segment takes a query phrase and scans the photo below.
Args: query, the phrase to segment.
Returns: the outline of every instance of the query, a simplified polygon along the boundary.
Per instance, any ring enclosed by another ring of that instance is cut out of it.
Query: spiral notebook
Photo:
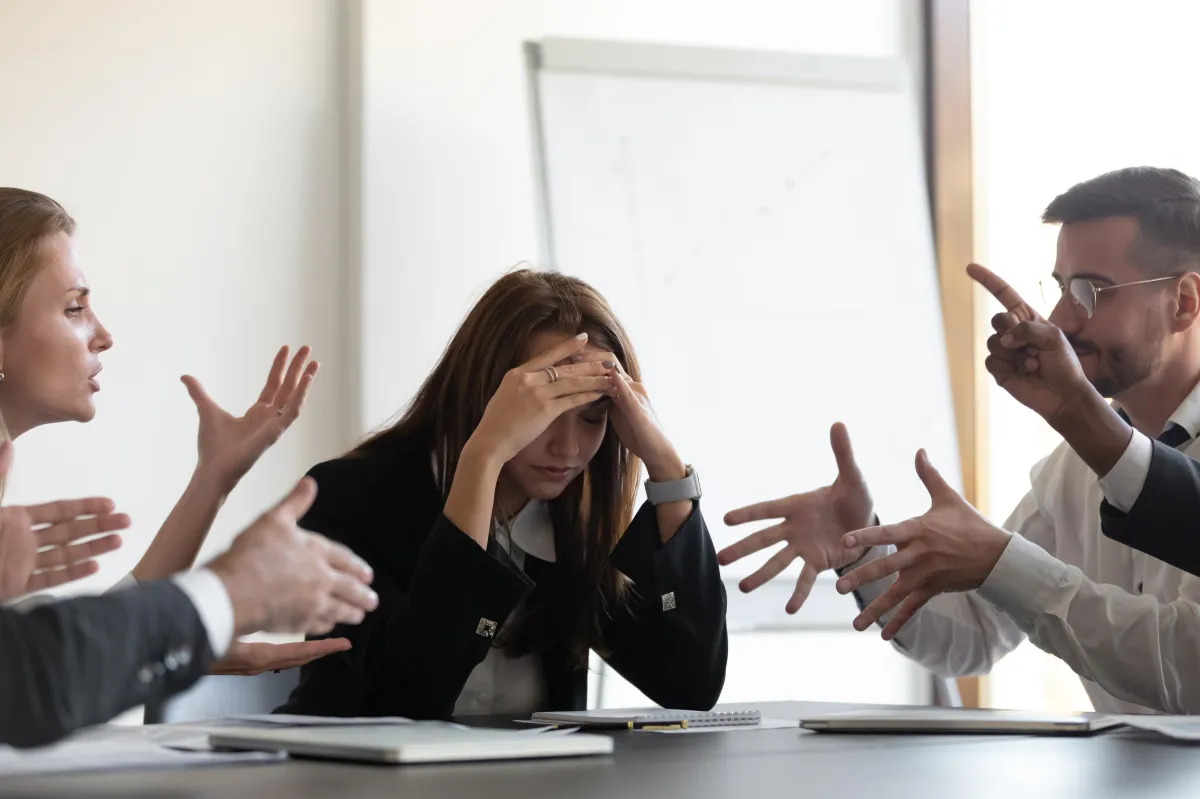
[[[601,710],[566,712],[538,712],[533,714],[532,720],[541,723],[560,725],[577,725],[582,727],[628,729],[650,729],[672,727],[689,728],[714,727],[753,726],[761,723],[761,713],[757,710],[735,711],[689,711],[669,710]]]

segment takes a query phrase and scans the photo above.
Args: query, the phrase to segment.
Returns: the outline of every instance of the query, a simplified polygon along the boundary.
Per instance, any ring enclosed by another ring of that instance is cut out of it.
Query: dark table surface
[[[981,736],[895,736],[814,734],[796,728],[695,734],[616,733],[613,756],[573,759],[395,767],[298,760],[274,764],[0,780],[1,796],[56,797],[397,797],[475,797],[486,798],[547,796],[596,797],[712,797],[716,799],[772,799],[776,797],[846,797],[953,799],[1107,797],[1200,797],[1200,746],[1175,743],[1148,733],[1118,731],[1087,737]],[[764,716],[797,718],[805,714],[849,707],[801,703],[762,703]]]

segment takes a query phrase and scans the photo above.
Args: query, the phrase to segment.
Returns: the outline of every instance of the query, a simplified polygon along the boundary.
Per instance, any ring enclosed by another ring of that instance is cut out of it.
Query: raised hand
[[[325,638],[279,644],[263,642],[250,642],[234,640],[225,656],[216,661],[209,670],[209,674],[224,675],[254,676],[269,671],[280,671],[298,667],[335,653],[349,650],[352,646],[346,638]]]
[[[848,548],[895,545],[897,552],[865,564],[843,575],[835,585],[843,595],[895,573],[897,580],[870,603],[854,621],[855,630],[865,630],[898,605],[898,609],[882,631],[883,640],[890,640],[918,610],[939,593],[974,590],[986,580],[1008,544],[1010,533],[994,526],[959,495],[931,464],[922,449],[916,456],[916,470],[932,499],[932,507],[924,515],[898,523],[857,530],[846,535],[842,544]]]
[[[130,527],[128,515],[114,513],[113,501],[104,497],[60,501],[37,505],[0,507],[0,601],[57,586],[95,574],[99,566],[93,558],[119,548],[122,542],[120,536],[108,533]],[[5,441],[0,447],[0,479],[7,474],[13,460],[13,444]]]
[[[300,348],[288,365],[289,348],[285,346],[276,354],[260,397],[245,413],[237,417],[224,410],[211,399],[196,378],[187,375],[181,378],[196,405],[199,417],[198,448],[199,457],[198,470],[210,470],[223,490],[229,492],[270,446],[274,444],[298,417],[319,367],[317,361],[307,362],[311,351],[307,345]]]
[[[1004,305],[1006,311],[993,317],[992,325],[995,332],[987,341],[989,353],[984,365],[999,385],[1024,405],[1037,413],[1052,424],[1095,392],[1085,376],[1074,351],[1061,330],[1038,315],[1009,284],[983,266],[972,264],[967,267],[968,275],[985,288]]]
[[[861,558],[865,550],[862,546],[845,548],[842,538],[848,532],[868,525],[873,517],[873,505],[867,486],[855,460],[848,432],[843,424],[837,423],[830,429],[831,444],[838,467],[838,475],[833,484],[805,493],[741,508],[725,514],[725,524],[734,526],[756,521],[780,520],[777,524],[754,533],[718,553],[719,563],[728,565],[748,555],[779,543],[786,544],[765,565],[741,581],[739,588],[744,592],[753,591],[775,577],[797,558],[804,560],[804,566],[785,609],[790,614],[797,612],[807,598],[820,571],[849,564]]]
[[[316,495],[316,483],[306,477],[275,507],[263,515],[235,539],[229,550],[211,562],[209,567],[224,583],[233,604],[236,634],[255,632],[296,632],[322,636],[339,624],[357,624],[378,604],[378,597],[367,587],[374,576],[370,567],[346,547],[297,527],[297,520],[307,511]]]

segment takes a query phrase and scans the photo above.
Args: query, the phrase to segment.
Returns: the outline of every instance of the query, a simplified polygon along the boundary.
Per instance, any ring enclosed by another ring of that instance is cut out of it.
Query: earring
[[[5,376],[3,372],[1,370],[0,373],[0,382],[1,384],[4,380]]]

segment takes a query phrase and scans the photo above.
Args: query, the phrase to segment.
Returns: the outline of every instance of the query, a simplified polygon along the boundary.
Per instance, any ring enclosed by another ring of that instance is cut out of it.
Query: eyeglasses
[[[1176,279],[1180,275],[1172,275],[1163,277],[1115,285],[1098,287],[1088,279],[1080,277],[1072,278],[1064,283],[1055,278],[1040,280],[1041,293],[1048,309],[1053,309],[1063,295],[1069,295],[1073,309],[1081,313],[1089,320],[1094,317],[1100,293],[1120,288],[1161,282]]]

